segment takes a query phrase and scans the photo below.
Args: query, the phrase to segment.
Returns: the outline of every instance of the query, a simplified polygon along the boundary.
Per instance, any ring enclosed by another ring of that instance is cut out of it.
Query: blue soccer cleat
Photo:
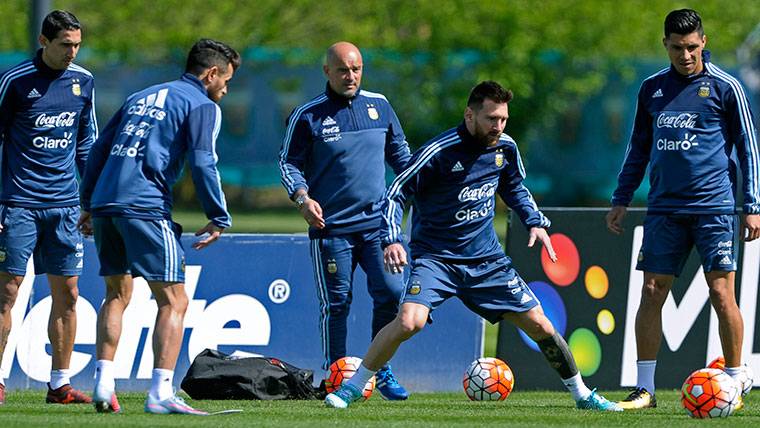
[[[600,411],[608,411],[619,412],[624,410],[615,403],[608,400],[596,392],[595,388],[590,395],[585,399],[579,400],[575,403],[578,409],[582,409]]]
[[[386,365],[377,372],[375,376],[376,380],[376,388],[384,399],[389,400],[406,400],[409,396],[409,394],[403,386],[399,384],[392,372],[390,365]]]
[[[325,403],[328,407],[337,408],[347,408],[350,404],[363,398],[362,392],[353,385],[347,383],[342,385],[339,389],[327,395],[325,399]]]
[[[146,413],[159,414],[184,414],[200,416],[206,416],[209,414],[203,411],[197,410],[186,404],[184,400],[175,394],[171,397],[161,401],[154,398],[149,393],[144,408]]]

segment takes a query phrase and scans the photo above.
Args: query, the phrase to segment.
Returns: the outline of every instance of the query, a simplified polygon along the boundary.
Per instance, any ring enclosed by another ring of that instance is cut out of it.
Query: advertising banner
[[[264,355],[278,358],[300,367],[314,370],[317,383],[323,374],[319,329],[319,307],[309,253],[309,239],[304,235],[223,235],[220,241],[201,251],[192,250],[191,243],[198,238],[183,235],[183,244],[186,251],[186,290],[190,301],[185,320],[185,333],[175,375],[175,384],[179,384],[193,358],[206,347],[229,353]],[[471,361],[482,354],[483,322],[457,301],[451,301],[435,312],[435,322],[402,346],[391,363],[399,381],[414,391],[447,391],[461,389],[462,374]],[[9,388],[44,388],[49,376],[51,360],[47,326],[51,302],[46,277],[27,274],[12,312],[13,326],[2,361],[2,374]],[[148,390],[153,362],[151,341],[157,308],[146,283],[137,278],[130,304],[124,316],[122,333],[115,361],[118,390]],[[77,305],[78,327],[71,367],[75,386],[88,391],[94,386],[95,347],[97,311],[105,296],[104,282],[98,275],[98,263],[93,241],[86,241],[84,251],[84,271],[79,283],[80,295]],[[365,275],[357,268],[349,323],[348,354],[362,358],[370,343],[371,303],[366,287]]]
[[[625,232],[620,236],[608,232],[605,225],[606,209],[545,209],[545,213],[552,221],[550,235],[559,260],[552,264],[538,244],[533,248],[527,248],[528,233],[517,218],[512,218],[508,236],[507,251],[518,271],[541,301],[545,312],[556,328],[566,339],[575,357],[580,371],[589,386],[612,389],[636,385],[636,362],[635,319],[641,295],[643,273],[635,269],[643,235],[644,210],[630,210],[624,224]],[[662,311],[663,336],[656,369],[657,387],[679,388],[689,374],[722,354],[718,332],[717,317],[709,302],[709,292],[697,253],[693,250],[681,275],[675,281]],[[743,359],[756,374],[760,373],[760,336],[757,313],[760,260],[760,242],[740,243],[736,279],[737,298],[744,321]],[[511,365],[520,388],[539,389],[560,389],[562,385],[554,372],[544,360],[534,342],[510,325],[502,322],[500,326],[497,355]],[[730,251],[730,244],[718,243],[724,247],[720,251]]]

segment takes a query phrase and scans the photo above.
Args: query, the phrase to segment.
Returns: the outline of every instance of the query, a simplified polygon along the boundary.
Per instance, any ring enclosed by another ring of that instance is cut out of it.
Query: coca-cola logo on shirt
[[[75,112],[63,112],[57,115],[48,115],[45,113],[40,114],[35,121],[35,126],[38,127],[54,128],[63,127],[70,127],[74,125],[77,113]]]
[[[468,186],[461,190],[458,196],[459,201],[463,202],[470,201],[476,201],[485,198],[490,198],[494,196],[496,185],[495,183],[487,183],[478,188],[471,188]]]
[[[697,119],[699,118],[699,114],[695,113],[661,113],[657,119],[657,128],[673,128],[690,129],[695,127]]]

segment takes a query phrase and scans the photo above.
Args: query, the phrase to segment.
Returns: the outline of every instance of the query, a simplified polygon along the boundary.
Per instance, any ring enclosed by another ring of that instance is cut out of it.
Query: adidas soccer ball
[[[753,381],[754,375],[752,369],[747,365],[745,364],[741,366],[742,370],[740,374],[736,377],[733,378],[738,381],[741,385],[741,390],[742,397],[746,396],[751,390],[753,386]],[[723,356],[719,356],[709,363],[708,368],[716,368],[721,370],[725,370],[725,360]]]
[[[356,372],[361,364],[362,360],[361,358],[353,357],[342,357],[331,364],[329,368],[329,377],[325,381],[325,385],[327,393],[332,393],[342,385],[344,381],[352,377]],[[365,400],[369,399],[375,387],[375,377],[373,376],[366,384],[362,392]]]
[[[512,372],[508,365],[503,361],[495,358],[481,358],[472,362],[464,374],[463,385],[466,394],[472,401],[502,401],[506,399],[514,388],[514,377]]]
[[[687,413],[694,418],[710,418],[727,417],[731,415],[740,401],[740,388],[737,382],[723,371],[713,368],[704,368],[694,372],[687,378],[682,387],[682,404]]]

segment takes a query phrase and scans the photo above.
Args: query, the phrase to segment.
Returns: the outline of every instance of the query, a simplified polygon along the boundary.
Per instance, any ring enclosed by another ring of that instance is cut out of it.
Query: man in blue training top
[[[155,85],[131,95],[113,117],[92,149],[82,185],[83,213],[79,223],[85,233],[94,233],[101,269],[107,288],[105,301],[98,315],[97,342],[96,383],[93,399],[99,412],[118,412],[120,408],[115,393],[114,357],[119,340],[123,315],[132,294],[133,277],[142,276],[148,283],[158,306],[153,342],[154,364],[152,385],[145,403],[145,412],[158,414],[177,413],[202,415],[207,413],[193,409],[174,393],[173,372],[183,338],[183,319],[189,302],[184,287],[184,253],[180,240],[182,227],[171,220],[172,187],[179,177],[187,156],[198,197],[210,222],[195,235],[209,235],[192,245],[196,249],[202,249],[214,242],[231,223],[217,169],[216,140],[221,127],[221,111],[217,104],[227,92],[227,85],[240,63],[240,55],[226,44],[203,38],[190,49],[184,75],[178,80]]]
[[[394,110],[383,95],[360,89],[363,67],[361,54],[356,46],[347,42],[338,42],[328,49],[323,69],[328,81],[325,92],[293,111],[290,116],[280,156],[280,166],[283,184],[308,224],[314,273],[320,304],[320,324],[325,370],[334,361],[346,355],[347,320],[352,298],[353,274],[358,263],[366,273],[368,290],[373,300],[372,338],[395,317],[403,288],[402,280],[384,271],[380,238],[380,204],[385,188],[385,162],[398,174],[405,167],[411,155],[404,134]],[[409,394],[395,379],[388,364],[378,373],[377,388],[384,398],[391,400],[405,400]]]
[[[331,407],[344,408],[360,398],[362,388],[381,366],[393,356],[400,344],[421,330],[429,320],[431,312],[450,297],[457,296],[469,308],[493,324],[505,319],[520,328],[537,343],[551,367],[555,369],[575,400],[578,408],[605,411],[623,410],[585,386],[566,341],[556,331],[533,293],[511,265],[498,240],[493,225],[495,198],[497,193],[518,215],[530,232],[529,247],[539,240],[544,245],[551,259],[556,262],[556,256],[546,229],[551,223],[538,209],[528,189],[522,184],[525,174],[516,144],[512,138],[503,133],[508,117],[508,104],[513,94],[491,80],[477,84],[470,94],[464,114],[464,123],[434,138],[415,152],[407,169],[394,180],[387,192],[382,224],[385,266],[391,272],[400,274],[407,263],[406,253],[401,243],[400,225],[405,201],[413,197],[415,206],[410,244],[412,264],[406,292],[398,316],[375,337],[357,373],[337,391],[327,396],[324,402]]]
[[[635,326],[637,347],[637,386],[620,405],[632,409],[656,407],[654,376],[657,356],[662,336],[661,310],[676,276],[680,274],[692,247],[696,246],[701,257],[712,305],[718,316],[721,343],[724,353],[727,373],[733,377],[740,375],[743,332],[743,322],[734,293],[737,244],[735,238],[737,224],[734,193],[737,166],[731,155],[735,148],[743,174],[744,209],[740,236],[745,242],[760,238],[760,205],[758,144],[749,103],[739,82],[711,62],[700,16],[692,9],[673,10],[665,19],[663,43],[668,53],[671,65],[646,79],[639,90],[634,127],[606,221],[609,231],[620,235],[626,210],[649,165],[651,188],[648,197],[648,209],[644,224],[644,237],[636,268],[645,272],[642,295]]]
[[[11,329],[11,311],[27,269],[28,260],[33,254],[35,274],[47,273],[52,302],[48,330],[52,353],[52,367],[46,402],[51,403],[89,403],[91,398],[70,386],[70,363],[77,328],[76,303],[78,296],[78,279],[83,267],[83,248],[82,237],[76,226],[79,209],[77,173],[82,174],[90,147],[97,136],[94,102],[94,79],[90,72],[73,63],[81,44],[81,24],[74,15],[57,9],[43,19],[39,41],[42,46],[34,58],[23,62],[0,75],[0,143],[2,147],[2,192],[0,196],[0,361],[4,360],[3,355]],[[5,402],[4,373],[0,373],[0,406]],[[9,365],[13,358],[10,354],[5,360]]]

